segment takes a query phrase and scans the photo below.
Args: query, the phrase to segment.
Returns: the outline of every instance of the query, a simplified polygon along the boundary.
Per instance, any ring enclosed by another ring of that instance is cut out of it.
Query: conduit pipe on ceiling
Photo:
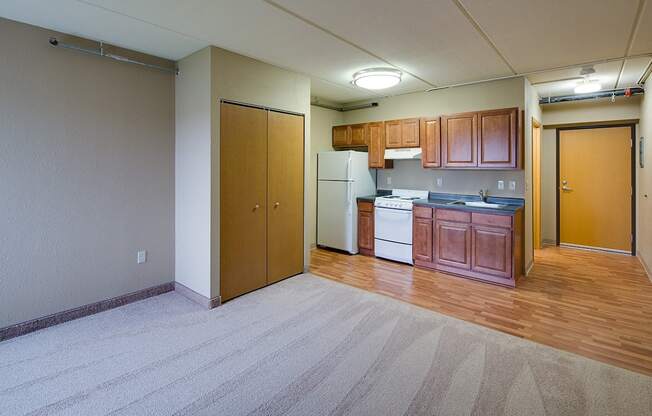
[[[539,104],[542,105],[563,102],[568,102],[585,100],[607,98],[614,98],[620,96],[625,96],[627,95],[626,91],[629,90],[629,96],[644,94],[644,89],[639,87],[632,87],[634,88],[608,90],[587,94],[568,95],[542,98],[539,100]]]
[[[108,58],[126,63],[134,64],[157,70],[178,75],[178,68],[168,68],[135,60],[130,58],[106,52],[104,49],[104,44],[100,41],[100,49],[95,49],[87,48],[71,44],[61,42],[55,37],[51,37],[49,40],[49,44],[54,47],[59,47],[85,53],[97,56]]]
[[[344,112],[356,110],[376,107],[379,105],[378,102],[374,102],[363,104],[343,107],[339,107],[331,105],[326,104],[322,104],[318,102],[314,102],[310,105],[341,112]]]

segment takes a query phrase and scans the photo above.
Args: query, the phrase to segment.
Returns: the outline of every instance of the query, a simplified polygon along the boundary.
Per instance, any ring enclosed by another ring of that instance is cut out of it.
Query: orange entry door
[[[628,252],[632,251],[631,206],[632,185],[631,178],[631,127],[610,127],[602,128],[559,130],[559,224],[561,244]]]

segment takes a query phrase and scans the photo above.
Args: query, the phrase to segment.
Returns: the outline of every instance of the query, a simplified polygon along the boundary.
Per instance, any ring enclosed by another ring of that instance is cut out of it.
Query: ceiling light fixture
[[[401,82],[402,71],[391,68],[370,68],[372,69],[367,69],[356,72],[353,76],[353,84],[364,89],[376,90],[389,88],[396,85]]]
[[[581,82],[577,84],[573,91],[577,94],[583,94],[596,92],[602,89],[602,85],[598,80],[588,78],[596,72],[592,66],[588,66],[581,69],[580,74],[583,78]]]

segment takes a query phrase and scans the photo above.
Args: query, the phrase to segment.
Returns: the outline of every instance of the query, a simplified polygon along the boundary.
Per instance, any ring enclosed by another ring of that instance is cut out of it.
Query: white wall
[[[646,94],[643,99],[641,106],[640,133],[637,138],[643,136],[645,141],[644,152],[644,168],[637,167],[638,177],[638,202],[638,246],[639,256],[647,267],[648,273],[652,272],[652,97]],[[647,87],[646,92],[651,90]]]
[[[210,49],[206,48],[185,58],[178,63],[179,74],[176,78],[176,134],[175,157],[176,170],[175,227],[176,244],[175,257],[175,271],[176,281],[206,297],[211,298],[210,282],[211,260],[211,136],[211,56]]]
[[[65,35],[0,18],[0,108],[0,327],[10,325],[172,281],[174,276],[174,75],[49,46],[48,37]],[[148,262],[137,265],[137,250],[148,250]]]
[[[515,107],[524,108],[524,78],[513,79],[433,91],[408,94],[372,100],[379,103],[377,107],[346,112],[344,114],[344,124],[386,120],[411,117],[432,116],[479,110]],[[411,161],[395,161],[393,169],[378,170],[378,188],[387,189],[403,187],[410,189],[422,189],[431,191],[470,194],[477,194],[481,188],[489,189],[489,195],[519,197],[524,197],[524,171],[510,171],[423,169]],[[509,179],[517,182],[516,192],[512,192],[507,188]],[[505,180],[505,189],[500,191],[497,187],[498,180]],[[442,187],[436,187],[436,180],[439,176],[443,182]],[[392,184],[386,183],[391,176]]]
[[[316,192],[317,174],[317,153],[324,151],[332,151],[332,125],[343,124],[343,113],[315,106],[311,106],[311,123],[310,127],[311,135],[310,168],[309,191],[309,207],[305,214],[308,216],[308,241],[311,247],[316,245],[316,208],[317,196]]]

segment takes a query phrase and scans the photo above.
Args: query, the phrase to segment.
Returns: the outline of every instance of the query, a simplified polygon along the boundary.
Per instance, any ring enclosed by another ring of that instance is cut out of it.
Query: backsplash
[[[478,193],[480,189],[488,189],[491,196],[524,197],[525,189],[524,179],[525,175],[523,170],[512,171],[466,170],[438,169],[423,169],[420,160],[394,160],[394,169],[377,169],[377,189],[411,189],[426,190],[439,193],[450,193],[474,195]],[[514,181],[517,188],[513,191],[509,189],[509,182]],[[498,190],[498,183],[501,179],[504,183],[504,190]],[[437,178],[441,178],[441,186],[437,185]]]

